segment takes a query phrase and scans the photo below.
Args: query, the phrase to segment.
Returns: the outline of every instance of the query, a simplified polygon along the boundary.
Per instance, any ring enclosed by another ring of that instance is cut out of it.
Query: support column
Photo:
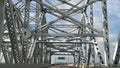
[[[3,32],[3,28],[4,18],[5,14],[4,16],[5,12],[4,14],[5,10],[5,5],[4,7],[5,3],[5,0],[0,0],[0,46],[1,48],[0,49],[3,49],[2,47],[4,47],[4,45],[2,45],[2,40]],[[6,53],[2,50],[3,52],[3,55],[6,55],[4,53]],[[7,64],[8,62],[4,56],[6,62]]]
[[[74,57],[74,61],[73,68],[77,67],[76,66],[76,58],[75,60],[76,56],[75,51],[73,57]]]
[[[104,41],[104,46],[106,54],[105,59],[106,57],[105,61],[108,66],[110,65],[110,57],[109,44],[109,38],[108,25],[107,12],[107,0],[102,0],[102,13],[103,25],[103,29],[104,39],[103,37]]]
[[[52,54],[53,53],[49,52],[49,64],[51,64],[51,58]]]
[[[2,46],[2,50],[4,58],[6,64],[10,64],[10,58],[8,56],[8,52],[5,52],[8,50],[6,45],[2,45],[1,48]]]
[[[92,52],[93,50],[94,52],[94,44],[89,44],[88,57],[87,64],[87,68],[89,68],[90,60]],[[90,21],[89,26],[93,27],[93,5],[90,5]],[[90,37],[90,41],[93,40],[93,37]],[[90,33],[94,34],[94,32],[90,30]],[[94,56],[93,61],[95,58]]]
[[[44,56],[45,60],[44,58],[44,64],[48,63],[48,52],[46,50],[47,47],[45,47],[45,54],[44,52],[45,58]]]
[[[2,45],[2,39],[3,33],[3,29],[4,17],[5,15],[4,14],[5,10],[4,12],[5,5],[4,7],[5,0],[0,0],[0,11],[1,9],[0,14],[0,51],[2,48],[3,54],[3,55],[5,55],[5,51],[3,49],[4,45]],[[5,59],[5,56],[4,56],[5,60],[6,63],[9,63],[6,57]]]
[[[0,11],[1,9],[0,14],[0,48],[2,44],[2,41],[3,29],[4,18],[4,14],[5,10],[4,12],[4,6],[5,0],[0,0]]]
[[[20,56],[19,51],[17,38],[16,33],[15,27],[14,14],[13,16],[14,13],[12,4],[11,0],[6,0],[5,5],[5,11],[6,21],[8,29],[10,39],[11,43],[11,46],[13,54],[14,59],[16,64],[17,64],[21,63],[20,58]]]
[[[30,0],[25,0],[25,12],[24,16],[25,14],[24,21],[24,30],[30,30],[28,29],[29,25],[28,27],[29,23],[29,17],[30,5]],[[23,34],[23,38],[22,36],[23,40],[23,48],[22,52],[23,50],[22,55],[22,59],[23,57],[22,61],[23,59],[23,63],[27,63],[27,55],[28,47],[27,42],[27,38],[24,38],[24,37],[27,33],[27,31],[24,31]],[[26,43],[25,44],[25,42],[26,42]]]

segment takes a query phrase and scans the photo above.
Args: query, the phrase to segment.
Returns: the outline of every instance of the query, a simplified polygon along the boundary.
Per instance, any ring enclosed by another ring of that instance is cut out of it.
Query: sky
[[[119,29],[120,25],[120,12],[119,14],[120,10],[120,6],[119,8],[120,0],[109,0],[108,3],[108,15],[109,29],[110,33],[114,34],[115,36],[118,35],[119,31],[120,33],[120,27]]]

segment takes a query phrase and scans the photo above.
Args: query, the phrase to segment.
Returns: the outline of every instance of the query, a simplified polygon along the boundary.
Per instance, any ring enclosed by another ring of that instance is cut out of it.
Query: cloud
[[[119,3],[120,5],[120,0],[114,0],[116,1],[112,0],[108,0],[108,9],[109,13],[117,15],[117,14],[120,15],[119,13],[120,11]],[[113,13],[113,11],[114,11],[114,12]]]
[[[94,28],[98,30],[101,30],[101,32],[103,28],[103,24],[102,21],[100,17],[94,17]]]
[[[118,33],[120,30],[120,29],[117,28],[120,26],[120,25],[119,21],[120,23],[120,10],[119,3],[120,5],[120,0],[114,0],[116,1],[112,0],[108,0],[108,17],[110,29],[110,32],[115,34],[118,35]]]

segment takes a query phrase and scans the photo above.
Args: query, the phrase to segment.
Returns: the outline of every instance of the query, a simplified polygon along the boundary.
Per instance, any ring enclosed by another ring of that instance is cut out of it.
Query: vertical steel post
[[[5,10],[4,11],[5,5],[4,7],[5,3],[5,0],[0,0],[0,11],[1,9],[0,14],[0,46],[1,48],[0,49],[3,49],[4,45],[2,45],[2,40],[3,32],[3,28],[4,18],[5,14],[4,16],[5,12],[4,14]],[[2,50],[3,54],[4,55],[5,55],[5,51]],[[6,61],[8,64],[7,60]]]
[[[94,44],[89,44],[88,57],[87,64],[87,68],[89,67],[91,55],[92,53],[92,49],[95,49],[93,47]],[[89,22],[90,25],[89,26],[93,27],[93,5],[90,5],[90,24]],[[90,37],[90,40],[93,40],[93,37]],[[93,35],[93,31],[90,30],[90,31]],[[95,50],[93,50],[93,51],[94,51]],[[94,61],[94,58],[93,59]]]
[[[29,17],[30,5],[30,0],[25,0],[25,7],[24,20],[24,29],[28,29],[29,25]],[[23,60],[22,58],[23,62],[23,63],[27,63],[27,54],[28,48],[27,41],[26,37],[25,39],[23,35],[23,38],[23,49],[22,52],[23,50],[22,55]],[[25,32],[22,34],[25,35],[26,35],[26,32]]]
[[[103,25],[103,29],[104,39],[103,37],[104,41],[104,46],[106,54],[106,60],[105,60],[107,65],[109,66],[110,64],[110,57],[109,44],[109,35],[108,28],[108,24],[107,11],[107,0],[102,0],[102,13]]]

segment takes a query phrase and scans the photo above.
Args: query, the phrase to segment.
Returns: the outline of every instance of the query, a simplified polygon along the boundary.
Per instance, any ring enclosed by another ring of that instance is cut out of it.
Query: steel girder
[[[16,63],[18,64],[21,63],[20,60],[19,51],[18,47],[17,38],[15,30],[15,25],[14,16],[14,12],[13,7],[11,3],[13,3],[9,0],[6,0],[5,3],[5,12],[7,25],[8,29],[11,42],[12,47],[11,45],[12,49],[12,50],[15,62]]]
[[[106,4],[107,0],[102,0],[102,11],[103,15],[102,13],[103,17],[103,24],[104,36],[105,34],[106,38],[104,38],[104,43],[106,54],[106,61],[109,67],[110,63],[110,57],[109,44],[109,35],[108,28],[109,30],[108,25],[107,11],[107,2]]]
[[[8,57],[11,57],[13,53],[13,56],[12,61],[8,62],[11,63],[30,63],[28,64],[34,63],[39,64],[39,63],[43,64],[48,62],[49,61],[50,63],[50,59],[49,60],[43,57],[47,57],[48,54],[49,56],[49,53],[47,53],[52,51],[52,49],[49,50],[51,51],[47,51],[47,47],[48,49],[50,47],[60,51],[55,51],[55,53],[60,52],[68,52],[72,54],[73,54],[77,51],[73,49],[76,47],[79,48],[79,49],[77,53],[77,57],[74,57],[78,59],[77,63],[79,68],[79,64],[87,64],[88,67],[89,65],[91,60],[92,60],[94,65],[95,63],[95,58],[99,58],[100,64],[104,64],[103,58],[101,55],[98,44],[96,40],[97,36],[98,37],[104,38],[104,43],[106,54],[106,59],[108,66],[109,64],[110,57],[109,50],[108,31],[107,12],[106,0],[81,0],[77,3],[75,4],[71,3],[72,0],[71,1],[61,0],[56,0],[56,2],[60,3],[57,5],[53,4],[53,2],[49,0],[24,0],[16,1],[12,3],[13,0],[6,0],[5,6],[6,14],[5,12],[6,18],[6,22],[9,33],[4,33],[4,36],[9,38],[10,40],[11,41],[6,41],[4,40],[2,41],[4,45],[7,44],[11,43],[11,45],[6,47],[12,48],[12,51],[9,50],[11,56]],[[94,20],[93,22],[94,16],[94,9],[92,5],[97,2],[101,2],[103,7],[102,6],[103,12],[103,27],[104,31],[97,30],[93,25],[94,25]],[[59,7],[57,6],[65,5],[64,4],[71,7],[66,9],[62,8],[64,7]],[[87,13],[87,9],[89,9],[90,7],[90,18],[89,20],[89,16]],[[64,46],[63,44],[65,44],[67,49],[59,49]],[[61,21],[65,21],[63,25],[63,23],[57,24]],[[79,13],[81,17],[76,17],[74,16],[76,15],[80,16],[79,15]],[[70,52],[69,49],[72,49],[73,51],[74,52]],[[65,22],[68,22],[72,24],[68,24]],[[50,53],[50,58],[52,54]],[[58,46],[58,48],[56,47],[54,46]],[[92,57],[93,59],[91,59],[91,55]],[[1,20],[3,21],[2,17]],[[0,36],[1,38],[3,37],[1,36]],[[73,30],[71,31],[68,30]],[[5,49],[5,46],[3,46],[4,47]],[[66,46],[71,46],[69,47]],[[99,56],[97,57],[94,56]],[[31,24],[32,22],[32,26]],[[85,59],[85,63],[84,61]]]
[[[0,2],[0,10],[1,8],[0,17],[0,52],[2,52],[3,51],[4,56],[5,54],[6,53],[1,49],[3,49],[2,46],[2,40],[3,30],[4,18],[4,6],[3,6],[5,2],[6,1],[2,0]],[[2,60],[1,56],[0,58]],[[2,54],[0,54],[1,55],[2,57]],[[6,59],[6,61],[7,61],[7,60]]]

